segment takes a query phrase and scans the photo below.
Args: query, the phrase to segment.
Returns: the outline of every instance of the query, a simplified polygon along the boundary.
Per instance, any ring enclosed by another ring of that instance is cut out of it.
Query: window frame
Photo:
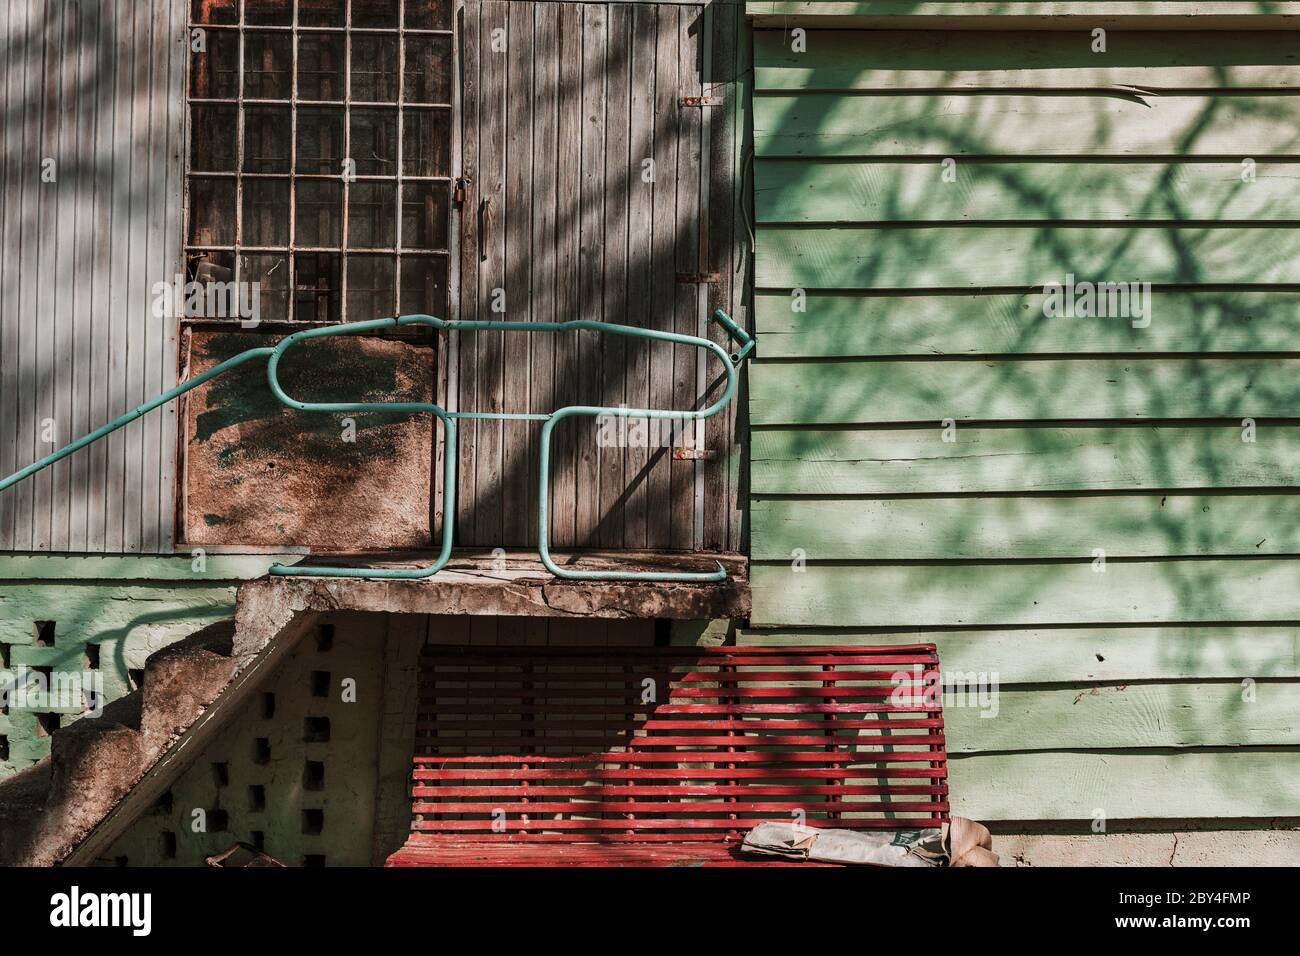
[[[199,262],[221,260],[235,282],[254,281],[265,273],[250,269],[249,257],[279,256],[286,267],[286,280],[270,294],[284,301],[267,317],[268,290],[263,289],[263,321],[275,326],[316,326],[416,312],[450,317],[455,260],[453,191],[457,166],[456,97],[459,60],[455,6],[442,0],[394,0],[398,18],[393,26],[353,26],[355,0],[340,0],[345,20],[333,26],[301,25],[303,0],[283,0],[292,18],[287,24],[249,23],[248,9],[258,0],[231,0],[239,15],[233,24],[199,20],[203,0],[187,1],[187,52],[184,98],[187,136],[184,163],[182,258],[187,281],[196,278]],[[391,111],[393,116],[393,176],[345,170],[305,172],[299,168],[299,119],[304,110],[337,110],[341,115],[343,160],[353,159],[354,111]],[[353,98],[354,37],[391,37],[396,43],[394,100],[361,100]],[[342,99],[314,100],[300,96],[301,40],[310,36],[342,37]],[[286,109],[290,118],[288,172],[248,172],[248,109]],[[247,75],[249,36],[289,36],[289,98],[249,97]],[[246,185],[250,183],[288,184],[287,241],[283,244],[246,243]],[[300,244],[298,206],[300,183],[338,183],[341,191],[336,244]],[[234,169],[209,171],[195,168],[196,109],[234,109],[236,119]],[[228,242],[205,241],[194,233],[196,184],[234,183],[233,234]],[[392,189],[391,243],[363,245],[353,243],[351,213],[361,208],[353,193],[368,189],[371,183]],[[412,102],[408,88],[408,48],[413,43],[444,43],[448,75],[442,89],[427,102]],[[213,38],[233,36],[236,65],[234,96],[195,96],[195,84],[203,57],[214,57]],[[440,208],[432,224],[444,242],[407,245],[404,233],[408,191]],[[432,164],[440,147],[443,160],[424,172],[408,173],[410,116],[430,117],[436,140],[428,160]],[[382,314],[351,301],[363,262],[382,263],[383,284],[368,291],[383,302]],[[311,257],[318,264],[334,259],[337,281],[323,287],[302,285],[303,265]],[[435,303],[402,287],[405,271],[424,268],[419,277],[442,285],[442,294]],[[334,298],[324,317],[303,315],[302,300],[316,294]],[[409,26],[413,14],[442,7],[446,27]],[[183,323],[228,322],[234,319],[182,316]],[[193,50],[196,30],[206,31],[206,51]]]

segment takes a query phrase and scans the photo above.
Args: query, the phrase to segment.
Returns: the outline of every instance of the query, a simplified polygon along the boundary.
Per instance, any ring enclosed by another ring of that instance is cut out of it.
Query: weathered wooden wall
[[[153,283],[169,280],[180,264],[185,3],[161,0],[120,3],[113,0],[15,0],[0,5],[0,98],[3,132],[0,160],[0,473],[9,474],[150,398],[176,382],[175,322],[152,316]],[[0,495],[0,550],[127,553],[170,551],[173,537],[176,411],[163,408]],[[54,181],[42,180],[46,160],[54,160]]]
[[[550,322],[581,318],[701,335],[708,310],[743,305],[746,275],[737,271],[734,207],[735,44],[742,25],[738,6],[671,3],[527,3],[468,0],[462,18],[462,173],[470,182],[461,212],[459,317]],[[718,454],[710,461],[675,460],[669,447],[598,447],[595,420],[576,418],[557,429],[552,455],[550,543],[562,547],[739,550],[742,542],[733,408],[703,423],[703,445]],[[720,391],[720,370],[695,349],[587,333],[568,334],[463,333],[456,337],[446,370],[447,407],[483,411],[545,412],[572,403],[691,409],[711,403]],[[536,544],[539,425],[534,422],[464,421],[460,437],[458,544],[519,546]],[[723,281],[706,289],[675,281],[675,272],[719,271]],[[723,105],[707,109],[679,105],[680,98],[707,92],[723,97]],[[654,160],[653,179],[644,178],[644,160]]]
[[[938,641],[945,671],[994,676],[1002,685],[996,717],[960,705],[947,710],[955,811],[992,822],[1117,820],[1221,819],[1238,825],[1300,815],[1300,647],[1296,635],[1300,378],[1295,356],[1300,248],[1293,225],[1300,115],[1294,33],[1109,33],[1107,53],[1093,53],[1089,33],[840,32],[811,30],[798,54],[787,30],[755,31],[756,322],[761,359],[752,368],[754,641]],[[1149,328],[1122,318],[1045,318],[1041,284],[1073,273],[1079,280],[1155,282]]]

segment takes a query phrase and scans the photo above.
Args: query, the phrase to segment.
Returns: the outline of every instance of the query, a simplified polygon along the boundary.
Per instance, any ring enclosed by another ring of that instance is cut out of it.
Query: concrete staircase
[[[50,756],[0,784],[0,866],[49,866],[61,862],[98,824],[232,681],[239,669],[239,659],[233,655],[234,620],[212,623],[189,637],[156,652],[147,660],[141,688],[106,706],[100,718],[85,717],[55,731]]]

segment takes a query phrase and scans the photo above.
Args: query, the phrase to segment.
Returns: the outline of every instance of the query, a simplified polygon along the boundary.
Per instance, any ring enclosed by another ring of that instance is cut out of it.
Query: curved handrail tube
[[[707,338],[588,320],[556,322],[513,322],[494,320],[446,320],[418,314],[309,329],[293,333],[274,346],[249,349],[180,384],[87,435],[0,481],[0,491],[51,465],[199,385],[251,359],[266,357],[268,386],[283,405],[302,411],[335,413],[384,411],[433,414],[441,421],[444,432],[444,486],[443,531],[439,555],[433,564],[422,568],[348,568],[274,563],[269,570],[272,575],[397,579],[428,578],[446,566],[452,554],[457,476],[457,418],[543,421],[540,461],[538,548],[543,565],[556,577],[581,580],[720,581],[727,577],[722,564],[710,572],[621,572],[605,570],[572,570],[559,567],[550,556],[548,540],[548,503],[550,443],[555,426],[568,417],[603,416],[697,420],[713,416],[729,404],[737,390],[737,368],[754,349],[754,339],[719,309],[712,315],[739,347],[731,354]],[[573,405],[548,413],[467,412],[447,410],[432,402],[304,402],[286,394],[278,378],[279,362],[287,350],[308,339],[406,326],[425,325],[438,329],[476,331],[595,331],[693,346],[713,353],[724,364],[727,385],[719,399],[701,410],[682,410]]]
[[[270,347],[261,347],[242,352],[204,372],[191,378],[99,428],[7,477],[0,481],[0,491],[7,489],[25,478],[63,459],[84,447],[139,418],[182,394],[254,357],[268,357],[274,350]]]

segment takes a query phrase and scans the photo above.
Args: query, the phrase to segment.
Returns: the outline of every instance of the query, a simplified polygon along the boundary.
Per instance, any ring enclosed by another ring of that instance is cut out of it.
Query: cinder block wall
[[[101,690],[106,704],[136,689],[147,656],[215,621],[233,616],[236,591],[240,581],[263,573],[275,556],[238,557],[206,556],[200,562],[188,554],[175,557],[0,555],[0,688],[38,679],[32,671],[83,679],[83,687]],[[52,730],[82,717],[85,708],[77,702],[59,707],[27,706],[38,701],[8,699],[0,709],[0,780],[48,755]]]
[[[419,650],[425,643],[549,645],[653,644],[656,638],[655,622],[341,613],[328,616],[313,634],[308,635],[254,694],[249,705],[222,729],[217,739],[196,756],[154,806],[133,822],[98,863],[123,866],[204,865],[205,858],[244,841],[288,865],[368,865],[380,862],[405,840],[411,820],[409,791]],[[695,642],[704,626],[677,629],[671,639]]]

